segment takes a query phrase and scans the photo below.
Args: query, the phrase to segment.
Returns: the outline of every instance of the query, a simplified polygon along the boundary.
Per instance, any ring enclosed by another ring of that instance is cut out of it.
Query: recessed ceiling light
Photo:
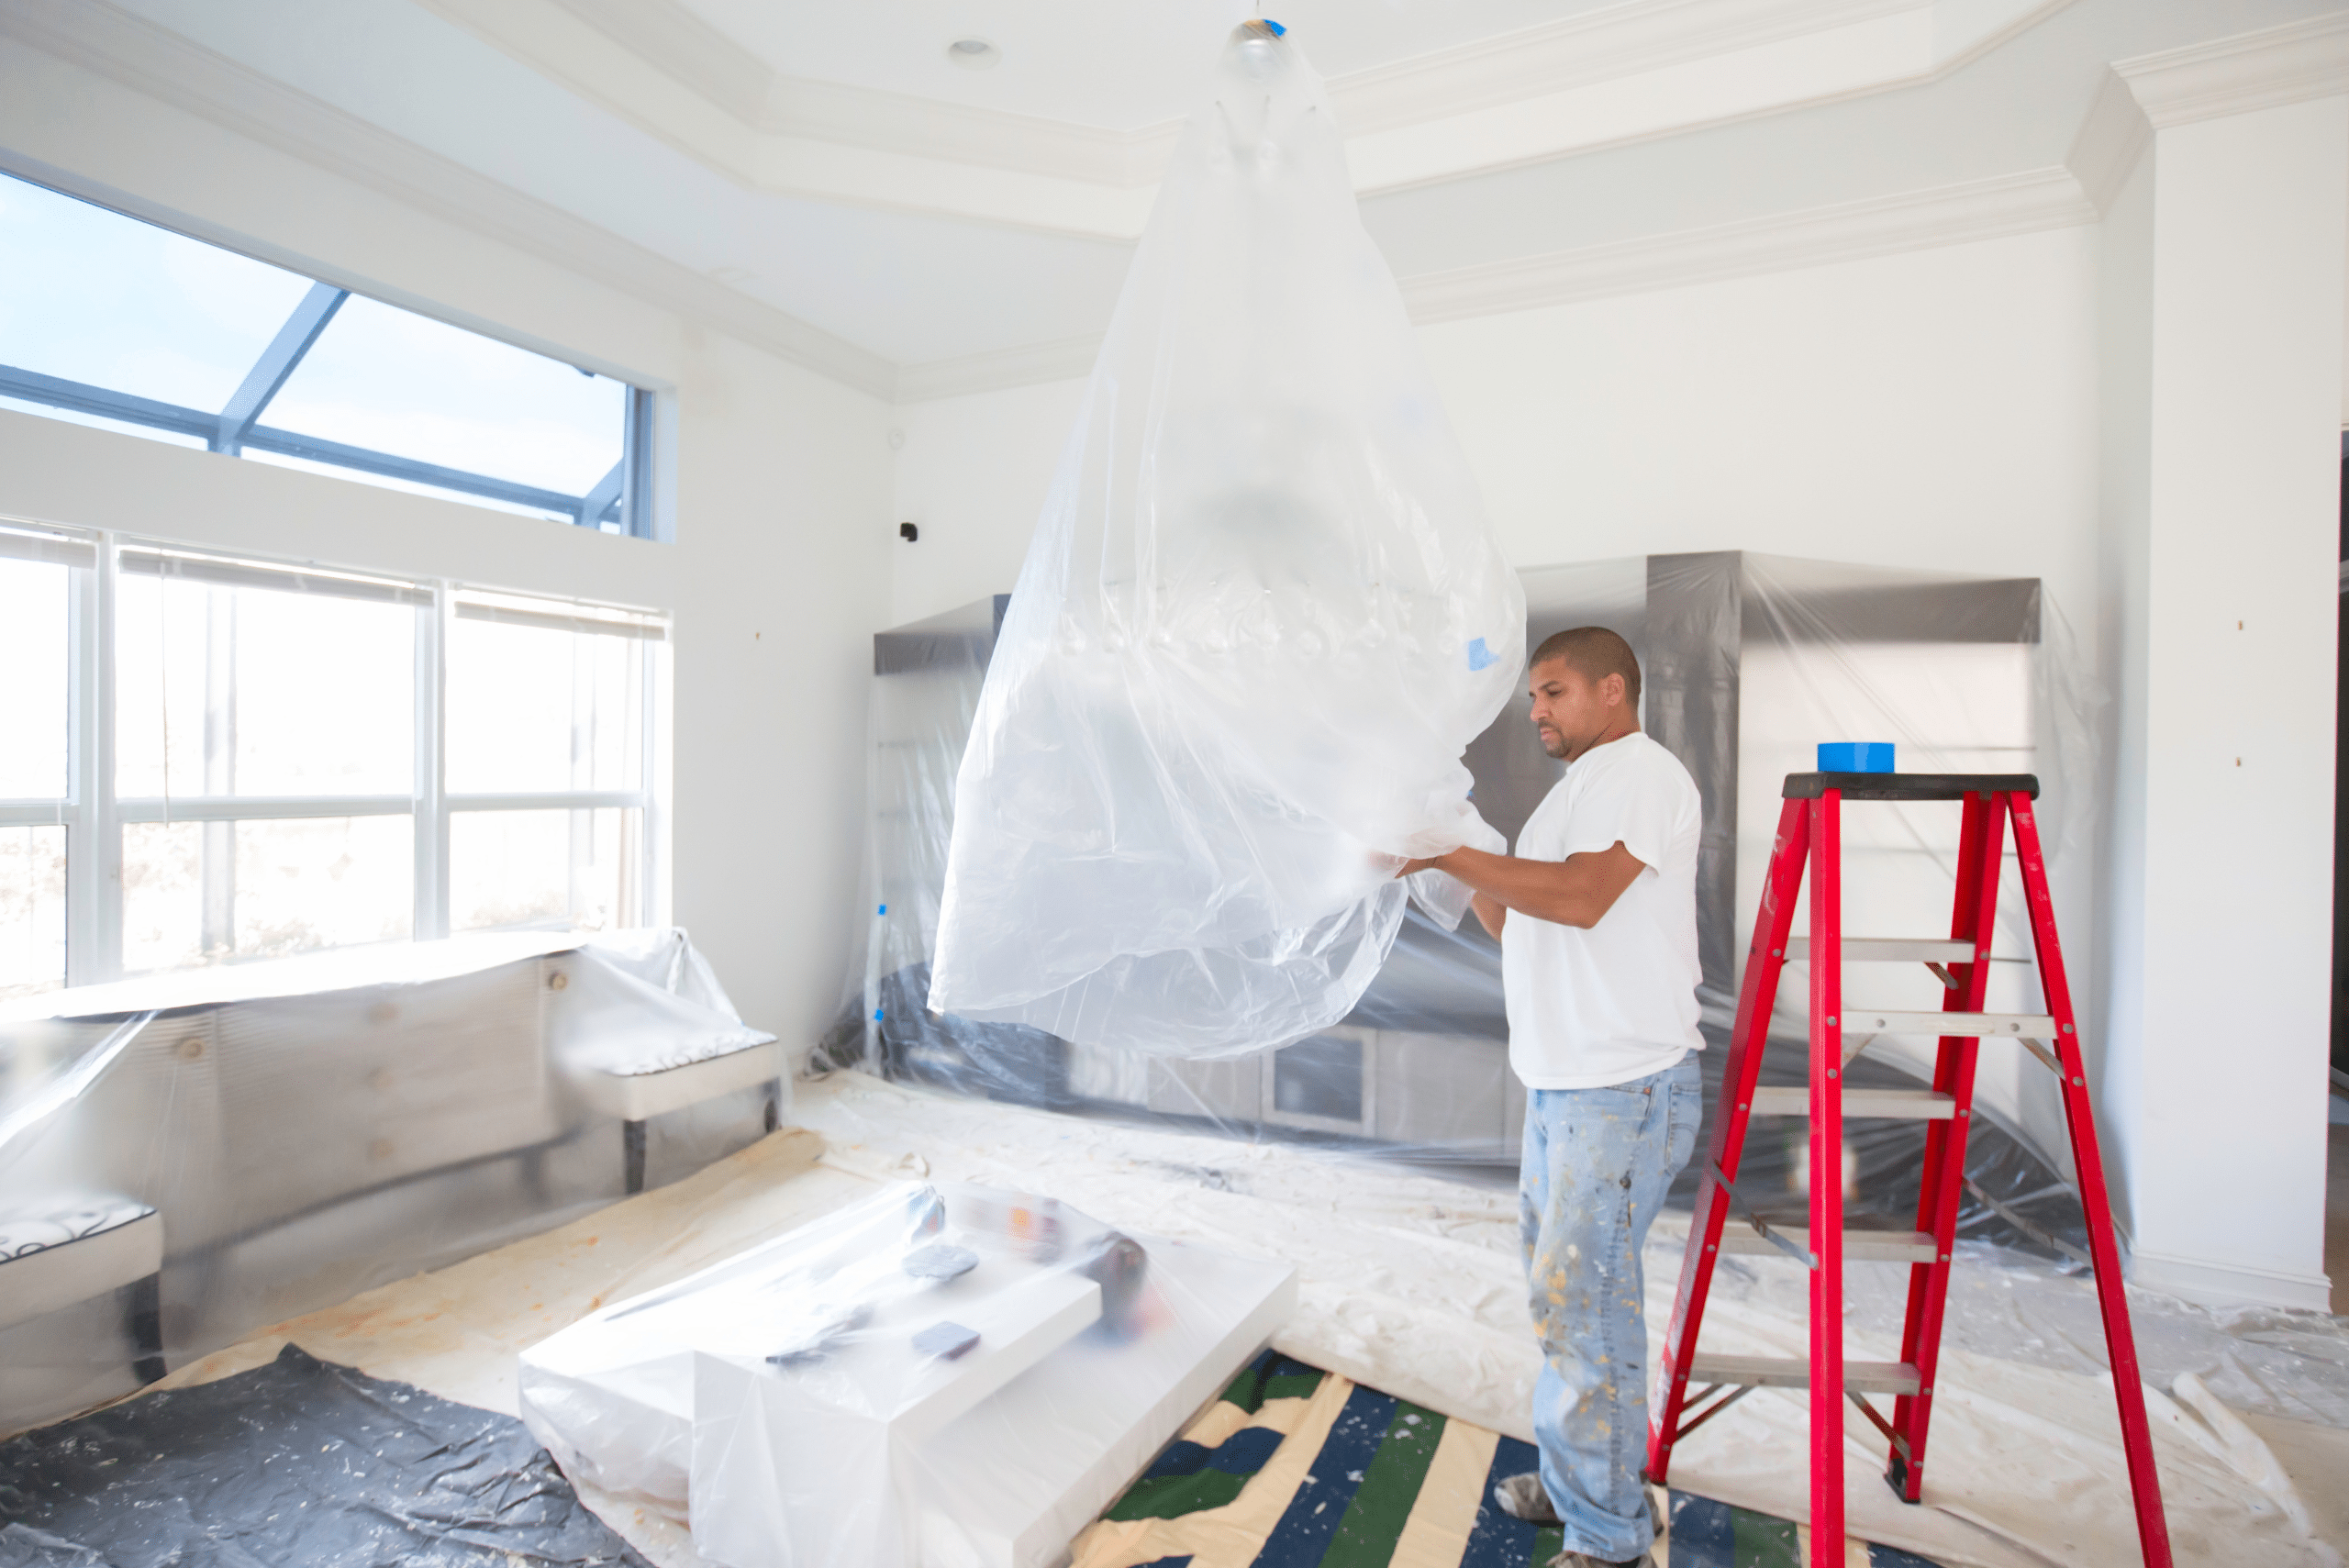
[[[976,70],[989,69],[999,63],[1002,58],[1001,51],[991,42],[982,38],[967,37],[952,41],[947,47],[946,53],[950,61],[964,69]]]

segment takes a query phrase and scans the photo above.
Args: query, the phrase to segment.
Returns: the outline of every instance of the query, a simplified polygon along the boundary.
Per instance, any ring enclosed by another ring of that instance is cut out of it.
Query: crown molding
[[[773,134],[958,163],[992,166],[1124,190],[1156,183],[1185,124],[1177,119],[1133,131],[1118,131],[815,80],[776,78],[756,125]]]
[[[725,333],[859,391],[887,399],[896,390],[896,368],[889,361],[582,218],[503,184],[100,0],[11,0],[0,8],[0,34],[365,186],[416,210],[438,217]]]
[[[2064,161],[2099,213],[2107,213],[2152,139],[2153,128],[2125,78],[2108,68],[2089,110]]]
[[[1647,293],[1736,277],[1807,268],[2093,223],[2099,213],[2067,169],[2051,168],[1952,185],[1403,279],[1398,284],[1413,324],[1422,326],[1558,306],[1600,297]],[[898,402],[926,401],[1088,375],[1102,339],[1093,336],[907,367],[899,373]]]
[[[1422,325],[1775,272],[1800,269],[2095,222],[2098,214],[2068,171],[2053,168],[1464,269],[1405,279],[1400,286],[1413,320]]]
[[[1625,0],[1601,10],[1330,81],[1332,111],[1349,130],[1356,188],[1363,195],[1406,189],[1940,80],[2074,1],[2070,0]],[[781,74],[669,0],[417,0],[451,21],[746,188],[1119,241],[1137,238],[1182,121],[1114,130]]]
[[[774,74],[763,61],[676,0],[552,0],[562,10],[627,48],[632,54],[689,87],[747,125],[756,125],[766,109]],[[425,1],[434,10],[458,20],[462,13],[482,9],[483,0],[461,6]]]
[[[2157,129],[2349,92],[2349,10],[2251,33],[2118,61],[2108,70],[2065,161],[2099,213],[2108,211]]]
[[[1332,108],[1350,135],[1359,136],[1488,109],[1497,105],[1543,97],[1569,89],[1912,12],[1931,11],[1936,0],[1626,0],[1623,4],[1333,79],[1329,84]]]
[[[2114,62],[2112,70],[2126,84],[2151,128],[2155,129],[2349,93],[2349,9],[2214,41]]]
[[[1589,61],[1554,61],[1558,72],[1583,78],[1565,87],[1538,75],[1520,79],[1528,95],[1480,102],[1464,94],[1451,113],[1350,137],[1349,152],[1358,194],[1386,194],[1920,86],[1943,80],[2075,1],[1998,0],[1961,6],[1945,0],[1836,6],[1822,0],[1798,9],[1798,0],[1737,8],[1728,0],[1635,0],[1590,19],[1610,18],[1619,36],[1678,4],[1710,15],[1703,46],[1665,37],[1624,37],[1621,50],[1592,48]],[[1342,81],[1332,87],[1333,106],[1351,131]]]
[[[902,367],[897,379],[896,400],[899,404],[928,401],[1085,377],[1090,375],[1104,339],[1098,334],[1021,346],[974,355]]]

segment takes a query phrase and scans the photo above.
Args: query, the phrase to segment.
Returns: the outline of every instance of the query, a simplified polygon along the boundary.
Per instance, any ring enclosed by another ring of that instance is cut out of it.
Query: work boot
[[[1494,1488],[1494,1499],[1503,1512],[1515,1518],[1542,1527],[1558,1526],[1563,1522],[1549,1496],[1538,1473],[1525,1473],[1505,1477]]]
[[[1642,1568],[1648,1560],[1644,1557],[1626,1560],[1620,1562],[1601,1559],[1581,1551],[1569,1550],[1549,1559],[1543,1568]]]

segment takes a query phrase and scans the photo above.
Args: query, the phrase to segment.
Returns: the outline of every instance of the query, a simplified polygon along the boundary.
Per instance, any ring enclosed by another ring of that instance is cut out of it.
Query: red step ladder
[[[1982,1037],[2014,1038],[2060,1077],[2145,1564],[2169,1568],[2172,1562],[2106,1187],[2034,814],[2035,776],[1820,773],[1790,774],[1746,968],[1698,1195],[1661,1363],[1647,1471],[1652,1484],[1665,1485],[1675,1444],[1757,1385],[1809,1388],[1810,1530],[1815,1568],[1844,1563],[1843,1401],[1848,1396],[1890,1442],[1887,1481],[1906,1502],[1919,1502],[1965,1164],[1977,1051]],[[1846,939],[1842,929],[1841,807],[1845,801],[1963,801],[1962,839],[1949,940]],[[1718,1256],[1776,1251],[1789,1254],[1809,1268],[1809,1342],[1807,1361],[1703,1354],[1696,1344]],[[1842,1125],[1845,1117],[1928,1118],[1921,1195],[1914,1231],[1846,1230],[1842,1219]],[[1809,1117],[1809,1231],[1801,1236],[1768,1226],[1742,1198],[1735,1185],[1751,1117]],[[2047,1014],[1983,1013],[2006,828],[2011,822]],[[1899,1362],[1846,1362],[1842,1339],[1845,1259],[1910,1262],[1910,1285]],[[1932,1090],[1845,1090],[1845,1034],[1937,1035],[1939,1054]],[[1807,1089],[1756,1086],[1783,965],[1809,960],[1809,1082]],[[1857,962],[1924,962],[1946,987],[1941,1012],[1846,1011],[1841,998],[1843,964]],[[1810,869],[1809,936],[1789,935],[1806,863]],[[1889,1422],[1867,1399],[1873,1393],[1894,1396]],[[1743,1210],[1745,1224],[1727,1229],[1731,1207]]]

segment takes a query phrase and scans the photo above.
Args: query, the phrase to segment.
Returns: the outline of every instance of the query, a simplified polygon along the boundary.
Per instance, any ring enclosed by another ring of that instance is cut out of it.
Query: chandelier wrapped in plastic
[[[1084,1043],[1188,1057],[1235,1054],[1301,1038],[1346,1016],[1388,952],[1408,896],[1399,863],[1465,844],[1503,848],[1470,804],[1462,751],[1509,699],[1523,664],[1524,605],[1419,355],[1397,287],[1359,219],[1341,139],[1317,76],[1275,23],[1239,28],[1221,55],[1215,98],[1193,117],[1167,172],[1011,600],[961,769],[930,1007],[972,1018],[1026,1022]],[[1451,925],[1465,908],[1465,889],[1426,872],[1408,890]]]

